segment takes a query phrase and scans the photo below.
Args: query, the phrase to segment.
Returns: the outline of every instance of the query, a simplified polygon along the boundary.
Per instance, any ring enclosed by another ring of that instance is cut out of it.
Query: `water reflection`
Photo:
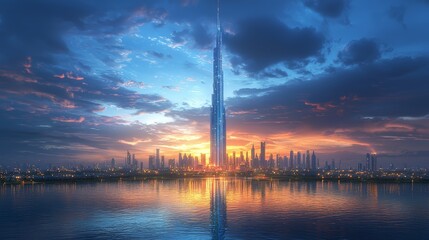
[[[263,180],[235,178],[217,178],[197,179],[185,178],[185,179],[98,183],[20,185],[0,186],[0,239],[188,239],[318,239],[322,236],[326,239],[423,239],[429,235],[429,184],[385,184],[363,183],[269,181]]]
[[[227,214],[225,180],[215,179],[211,181],[210,209],[211,230],[212,238],[217,240],[225,238],[225,232],[227,221]]]

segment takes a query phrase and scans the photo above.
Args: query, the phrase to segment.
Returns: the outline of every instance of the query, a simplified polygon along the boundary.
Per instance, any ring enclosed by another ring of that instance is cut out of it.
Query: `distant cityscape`
[[[184,171],[211,170],[240,171],[269,170],[305,170],[310,171],[343,169],[341,159],[338,163],[333,159],[330,161],[325,161],[321,163],[320,159],[316,157],[316,152],[308,150],[302,153],[298,151],[295,153],[292,149],[287,157],[279,154],[269,154],[268,159],[266,152],[266,142],[261,142],[259,154],[256,152],[255,145],[253,144],[249,155],[248,151],[238,153],[234,151],[230,154],[227,154],[227,158],[223,166],[217,166],[212,158],[208,158],[207,155],[202,153],[198,156],[187,153],[178,152],[178,158],[171,158],[167,159],[161,153],[160,149],[156,149],[154,155],[149,155],[148,160],[148,166],[144,166],[143,161],[137,160],[136,155],[127,151],[123,164],[119,164],[115,158],[112,158],[110,162],[105,164],[103,168],[116,168],[121,167],[128,170],[141,170],[145,169],[154,170],[177,169]],[[376,171],[379,167],[377,163],[377,154],[368,152],[365,156],[365,161],[359,162],[355,168],[349,166],[349,169],[353,169],[359,171]],[[394,170],[395,166],[391,163],[387,169]]]
[[[143,161],[138,159],[136,155],[127,151],[124,158],[120,160],[114,158],[110,160],[88,166],[80,164],[65,166],[50,166],[46,169],[41,169],[33,165],[28,165],[21,168],[0,168],[0,181],[6,183],[31,183],[55,181],[72,181],[93,180],[97,181],[110,180],[134,180],[148,178],[205,177],[221,176],[228,177],[250,177],[260,179],[315,180],[367,181],[424,182],[429,182],[429,171],[425,168],[412,169],[406,168],[396,168],[391,163],[387,168],[379,167],[376,153],[367,153],[363,156],[363,160],[354,167],[343,168],[341,159],[338,163],[334,160],[321,162],[315,151],[295,152],[291,150],[288,157],[270,153],[267,159],[266,142],[261,142],[259,152],[256,152],[255,145],[251,147],[250,156],[248,151],[229,154],[223,166],[216,166],[211,158],[204,154],[197,156],[185,153],[178,153],[178,158],[165,158],[160,149],[155,149],[154,154],[148,156],[148,167]]]

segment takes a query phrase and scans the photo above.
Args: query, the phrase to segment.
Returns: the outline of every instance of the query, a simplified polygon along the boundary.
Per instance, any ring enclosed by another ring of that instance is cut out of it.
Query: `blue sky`
[[[1,164],[6,166],[23,163],[59,163],[71,161],[102,161],[115,157],[121,159],[128,148],[144,161],[158,147],[169,158],[177,157],[177,152],[208,153],[209,145],[208,135],[209,111],[212,88],[212,52],[215,30],[215,1],[190,0],[176,1],[4,1],[0,2],[0,98]],[[365,152],[377,152],[385,166],[391,162],[401,166],[427,166],[429,141],[428,72],[429,4],[426,0],[399,1],[313,0],[280,1],[237,0],[220,2],[224,42],[223,56],[229,151],[245,151],[262,140],[267,141],[268,153],[286,154],[290,151],[316,150],[321,160],[340,159],[353,166],[364,159]]]

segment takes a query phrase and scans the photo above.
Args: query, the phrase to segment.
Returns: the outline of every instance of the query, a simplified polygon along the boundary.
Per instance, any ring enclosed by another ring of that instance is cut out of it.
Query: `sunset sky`
[[[23,163],[103,162],[114,157],[121,163],[128,149],[144,162],[158,147],[167,158],[176,158],[179,152],[196,154],[209,153],[209,113],[212,89],[212,50],[214,46],[216,2],[211,0],[83,1],[50,1],[0,0],[0,165],[6,166]],[[353,166],[368,152],[377,152],[380,164],[385,167],[391,162],[398,166],[429,166],[429,0],[387,0],[381,1],[347,0],[223,0],[220,5],[224,40],[223,61],[227,115],[227,143],[229,153],[249,150],[253,142],[259,153],[259,141],[267,141],[267,153],[288,155],[290,150],[298,151],[315,150],[321,162],[335,158]]]

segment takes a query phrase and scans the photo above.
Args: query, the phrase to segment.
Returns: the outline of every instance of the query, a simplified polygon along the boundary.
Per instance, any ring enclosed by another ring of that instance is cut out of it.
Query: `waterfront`
[[[1,185],[0,225],[2,239],[138,239],[214,239],[218,238],[233,239],[354,239],[414,239],[429,236],[429,184],[423,184],[310,182],[262,181],[240,178],[211,178],[199,179],[188,178],[167,180],[124,181],[103,183],[85,183],[17,185]]]

